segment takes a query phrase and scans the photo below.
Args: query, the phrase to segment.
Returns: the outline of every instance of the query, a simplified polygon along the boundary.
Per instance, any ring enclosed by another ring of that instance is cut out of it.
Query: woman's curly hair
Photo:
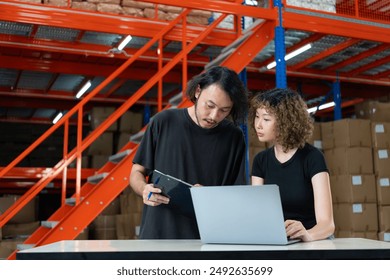
[[[303,99],[296,91],[289,89],[276,88],[263,92],[259,92],[252,97],[250,101],[249,116],[248,120],[253,128],[256,115],[256,110],[259,108],[264,108],[269,113],[276,117],[276,142],[283,146],[284,152],[294,148],[302,148],[312,135],[314,126],[313,125],[314,120],[307,111],[307,106]]]

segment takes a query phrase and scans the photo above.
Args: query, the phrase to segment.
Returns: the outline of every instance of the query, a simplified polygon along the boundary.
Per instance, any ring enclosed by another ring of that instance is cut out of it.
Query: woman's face
[[[264,108],[261,107],[256,110],[256,115],[254,121],[254,125],[256,132],[258,138],[260,142],[273,142],[276,138],[276,133],[275,129],[276,125],[276,119],[274,115],[270,113]]]

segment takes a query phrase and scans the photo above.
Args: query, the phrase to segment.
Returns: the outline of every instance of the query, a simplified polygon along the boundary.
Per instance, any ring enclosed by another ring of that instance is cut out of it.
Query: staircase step
[[[88,177],[87,180],[90,183],[94,184],[98,183],[108,175],[108,172],[103,172],[105,173],[102,173]]]
[[[130,149],[128,149],[124,151],[116,154],[109,157],[109,161],[114,162],[112,163],[117,163],[121,161],[124,158],[131,153],[132,150]]]
[[[72,206],[74,206],[76,203],[76,198],[74,197],[69,197],[71,198],[66,198],[65,200],[65,204]],[[81,197],[80,200],[83,200],[83,197]]]
[[[16,249],[20,251],[20,250],[24,250],[34,248],[35,246],[35,244],[17,244],[16,247]]]
[[[130,140],[131,142],[140,143],[145,132],[143,131],[141,131],[137,133],[132,135],[130,138]]]
[[[41,224],[41,226],[48,228],[53,228],[60,222],[56,221],[42,221]]]

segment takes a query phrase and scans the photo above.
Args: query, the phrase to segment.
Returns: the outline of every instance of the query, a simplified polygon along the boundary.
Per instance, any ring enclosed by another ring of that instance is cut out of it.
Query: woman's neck
[[[291,159],[297,150],[297,148],[292,149],[285,151],[283,146],[278,144],[277,144],[274,145],[275,156],[280,163],[284,163]]]

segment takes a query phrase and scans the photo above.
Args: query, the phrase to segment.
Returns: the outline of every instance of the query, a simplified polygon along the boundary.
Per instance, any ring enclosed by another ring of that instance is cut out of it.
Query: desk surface
[[[386,242],[359,238],[337,238],[333,240],[324,240],[312,242],[302,242],[289,245],[241,245],[219,244],[205,244],[200,242],[200,240],[78,240],[62,241],[30,249],[23,250],[18,252],[16,258],[22,260],[46,260],[50,259],[65,260],[90,259],[92,260],[105,259],[137,259],[141,260],[152,259],[267,259],[378,259],[390,259],[390,243]]]

